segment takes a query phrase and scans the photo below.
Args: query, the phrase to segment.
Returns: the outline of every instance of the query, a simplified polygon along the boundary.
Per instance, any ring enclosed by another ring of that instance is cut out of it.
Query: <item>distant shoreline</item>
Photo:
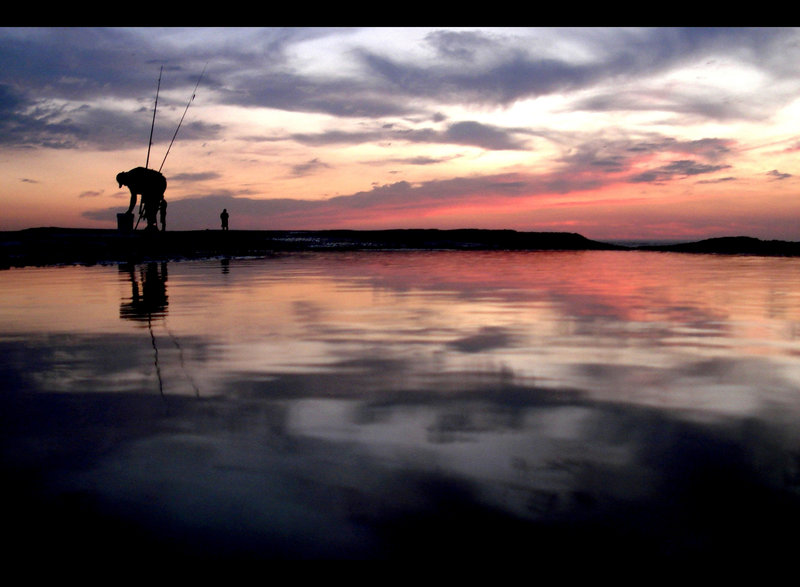
[[[221,257],[258,256],[295,251],[478,250],[561,251],[603,250],[676,252],[685,253],[800,257],[800,242],[769,240],[740,236],[713,238],[693,242],[657,245],[628,246],[592,240],[575,233],[557,232],[523,232],[511,230],[471,229],[418,229],[283,231],[261,230],[201,230],[154,232],[123,232],[111,229],[81,229],[45,227],[13,231],[0,231],[0,268],[72,264],[129,263]]]

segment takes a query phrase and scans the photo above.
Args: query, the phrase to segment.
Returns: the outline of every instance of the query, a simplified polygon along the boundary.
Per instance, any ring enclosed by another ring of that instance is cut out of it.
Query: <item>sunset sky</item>
[[[567,231],[598,239],[695,239],[733,234],[800,241],[800,66],[800,29],[424,28],[0,28],[0,172],[2,179],[0,231],[43,226],[113,228],[130,195],[114,181],[118,172],[145,165],[159,71],[163,67],[149,166],[158,170],[184,111],[186,116],[162,169],[168,180],[168,230],[217,228],[221,209],[229,210],[231,229],[506,228],[529,231]]]

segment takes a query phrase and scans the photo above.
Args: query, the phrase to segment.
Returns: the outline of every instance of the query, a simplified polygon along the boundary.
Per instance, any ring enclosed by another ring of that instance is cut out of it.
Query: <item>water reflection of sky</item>
[[[89,267],[32,268],[0,272],[0,339],[5,408],[3,455],[6,465],[36,470],[56,492],[87,494],[118,516],[138,518],[154,499],[163,515],[143,514],[141,525],[166,533],[165,520],[179,519],[170,543],[200,549],[224,540],[230,547],[279,556],[374,556],[407,553],[416,547],[400,537],[405,524],[430,532],[456,511],[516,530],[519,523],[602,522],[651,539],[665,532],[689,545],[719,540],[730,528],[715,517],[692,526],[639,528],[632,512],[646,511],[665,524],[688,499],[717,511],[723,490],[742,499],[735,519],[770,524],[778,519],[741,493],[740,481],[794,504],[800,451],[798,426],[800,267],[795,259],[607,252],[567,253],[413,253],[304,253],[273,258]],[[184,542],[183,527],[208,529],[202,540]],[[480,540],[465,528],[451,528],[450,541]],[[700,477],[707,493],[696,493]]]

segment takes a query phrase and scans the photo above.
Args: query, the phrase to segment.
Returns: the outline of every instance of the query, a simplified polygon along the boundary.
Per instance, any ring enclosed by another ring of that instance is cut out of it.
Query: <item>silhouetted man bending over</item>
[[[159,206],[161,229],[163,231],[167,230],[166,229],[166,223],[167,203],[166,199],[162,199]]]
[[[140,208],[147,220],[146,230],[158,230],[157,223],[158,214],[167,184],[166,178],[160,173],[154,170],[138,167],[126,172],[121,172],[116,177],[120,188],[124,185],[129,188],[131,195],[130,204],[126,213],[131,215],[136,203],[137,195],[141,195],[141,203]]]

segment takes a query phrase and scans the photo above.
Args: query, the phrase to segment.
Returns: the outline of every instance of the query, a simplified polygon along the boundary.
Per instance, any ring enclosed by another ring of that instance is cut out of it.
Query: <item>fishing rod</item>
[[[188,102],[174,134],[163,159],[161,165],[158,170],[160,173],[188,110],[196,95],[197,90],[206,70],[208,62],[206,63],[197,81],[193,92]],[[163,71],[163,66],[161,66],[157,85],[157,89],[154,106],[153,117],[151,127],[145,168],[149,168],[149,161],[152,144],[153,135],[156,116],[160,87]],[[139,215],[134,231],[137,227],[143,215],[143,202],[140,206]]]
[[[158,79],[153,114],[151,126],[145,168],[149,170],[149,161],[152,144],[154,128],[156,116],[160,87],[163,71],[163,67],[161,65]],[[140,204],[138,217],[134,230],[138,229],[138,226],[144,214],[143,208],[144,204],[143,199]]]
[[[163,66],[161,66],[158,81],[153,114],[153,118],[151,126],[149,141],[146,162],[145,168],[149,168],[149,162],[150,152],[152,144],[153,133],[156,115],[160,86],[163,70]]]
[[[188,110],[196,95],[196,92],[203,77],[207,66],[207,63],[206,63],[198,79],[193,92],[188,102],[174,134],[163,159],[161,165],[158,170],[160,172],[164,164],[173,144],[184,119]]]

